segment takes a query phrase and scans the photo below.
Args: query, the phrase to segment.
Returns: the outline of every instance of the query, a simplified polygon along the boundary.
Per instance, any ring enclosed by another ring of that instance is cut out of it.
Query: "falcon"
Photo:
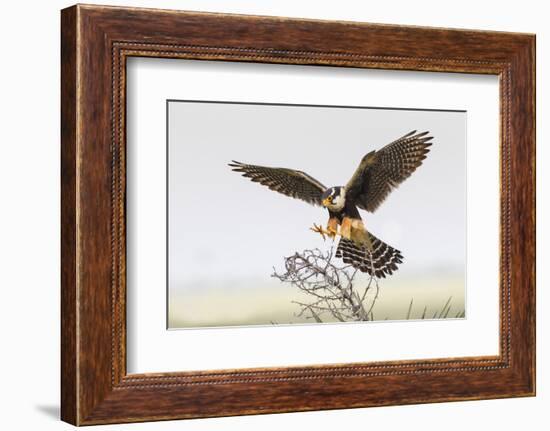
[[[383,278],[397,270],[397,265],[403,262],[403,257],[400,251],[380,240],[366,229],[358,209],[375,212],[392,191],[415,171],[422,163],[429,151],[433,137],[427,136],[429,132],[419,133],[412,131],[378,150],[372,151],[365,155],[351,178],[346,185],[327,188],[319,181],[302,171],[285,168],[259,166],[233,161],[229,165],[232,169],[253,181],[261,184],[272,190],[293,198],[299,199],[313,205],[323,206],[328,210],[329,218],[326,228],[314,224],[312,230],[322,235],[323,239],[340,237],[336,252],[336,256],[360,271],[379,278]]]

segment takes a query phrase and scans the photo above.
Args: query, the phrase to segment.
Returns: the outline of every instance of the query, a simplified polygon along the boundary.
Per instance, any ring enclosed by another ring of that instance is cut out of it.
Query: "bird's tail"
[[[400,251],[383,242],[370,233],[369,234],[372,245],[372,250],[363,245],[359,245],[353,241],[343,237],[340,240],[336,252],[336,257],[342,258],[345,263],[351,264],[354,268],[379,278],[384,278],[398,269],[397,264],[402,263],[403,257]]]

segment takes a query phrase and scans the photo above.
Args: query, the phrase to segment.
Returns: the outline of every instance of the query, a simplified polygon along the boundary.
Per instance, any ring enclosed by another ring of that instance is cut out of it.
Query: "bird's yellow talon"
[[[314,223],[313,227],[309,229],[313,231],[313,232],[318,233],[323,237],[323,241],[324,239],[325,241],[327,236],[332,239],[334,239],[338,233],[337,230],[336,230],[331,227],[327,229],[324,228],[320,225],[318,225]]]
[[[314,223],[312,228],[309,229],[313,231],[313,232],[318,233],[323,237],[323,241],[324,240],[326,239],[324,230],[323,229],[321,226]]]

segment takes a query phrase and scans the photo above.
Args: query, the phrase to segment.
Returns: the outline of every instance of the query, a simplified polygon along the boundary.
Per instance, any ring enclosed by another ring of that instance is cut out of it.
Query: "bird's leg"
[[[344,217],[342,223],[340,231],[341,236],[347,239],[352,239],[351,236],[351,219],[348,217]]]
[[[323,238],[323,240],[326,240],[326,236],[327,236],[332,239],[334,239],[339,233],[337,227],[338,227],[338,223],[336,219],[329,219],[329,221],[326,229],[321,226],[314,223],[313,227],[309,229],[314,232],[319,233]]]
[[[316,225],[318,224],[314,223],[312,228],[310,228],[310,230],[316,233],[318,233],[322,236],[323,240],[326,240],[326,236],[330,236],[330,232],[329,231],[324,229],[321,225]]]
[[[338,229],[339,222],[337,218],[330,217],[327,224],[327,229],[329,233],[328,235],[333,239],[339,234]]]

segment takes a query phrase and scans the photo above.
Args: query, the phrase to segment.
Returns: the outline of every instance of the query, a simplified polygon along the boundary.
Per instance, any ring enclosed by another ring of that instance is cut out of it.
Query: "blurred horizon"
[[[170,293],[170,309],[168,325],[169,329],[181,329],[197,327],[206,328],[210,327],[285,324],[319,324],[313,320],[296,316],[301,309],[291,301],[309,299],[298,288],[274,278],[267,280],[258,278],[228,280],[216,283],[200,282],[192,288],[172,289]],[[440,274],[429,278],[423,277],[388,278],[379,280],[379,295],[374,308],[375,321],[385,320],[396,321],[407,319],[411,298],[413,302],[409,320],[420,319],[426,306],[425,320],[433,319],[435,314],[440,312],[451,297],[450,308],[447,318],[456,318],[457,313],[466,312],[464,277],[459,274]],[[333,316],[323,317],[323,323],[340,323]],[[369,292],[367,300],[371,300],[375,292],[374,286]]]

